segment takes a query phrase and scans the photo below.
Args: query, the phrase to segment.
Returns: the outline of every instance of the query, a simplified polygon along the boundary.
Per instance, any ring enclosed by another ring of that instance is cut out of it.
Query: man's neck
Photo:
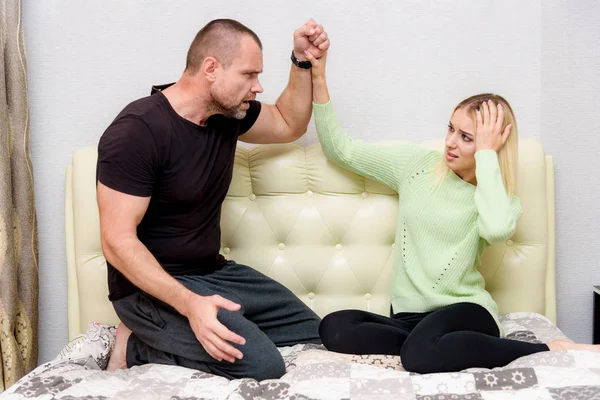
[[[164,90],[162,92],[169,102],[172,107],[179,116],[201,126],[204,126],[209,117],[214,114],[209,110],[207,97],[208,89],[202,90],[201,85],[191,78],[184,75],[176,83]]]

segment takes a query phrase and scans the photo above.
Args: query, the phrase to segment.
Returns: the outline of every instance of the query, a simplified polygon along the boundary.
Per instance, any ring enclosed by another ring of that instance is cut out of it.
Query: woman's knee
[[[400,358],[402,365],[406,371],[424,374],[438,372],[435,367],[436,363],[435,353],[432,346],[416,338],[409,337],[402,346],[400,354]]]
[[[348,332],[349,324],[351,324],[351,313],[346,310],[334,312],[325,316],[321,321],[319,325],[319,335],[324,346],[329,350],[334,351],[343,352],[345,340],[344,337],[344,333]]]

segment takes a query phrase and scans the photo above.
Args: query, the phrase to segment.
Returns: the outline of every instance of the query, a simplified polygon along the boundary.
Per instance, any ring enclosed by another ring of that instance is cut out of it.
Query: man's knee
[[[225,361],[219,364],[218,368],[224,372],[228,376],[235,379],[246,378],[252,378],[260,381],[267,379],[276,379],[285,374],[285,364],[280,352],[275,345],[264,332],[260,331],[257,327],[238,312],[230,312],[221,308],[218,313],[218,318],[220,322],[233,332],[241,336],[246,340],[246,344],[242,345],[232,345],[242,352],[243,356],[242,360],[237,360],[232,364]]]
[[[266,361],[262,358],[250,361],[248,367],[248,377],[255,379],[258,381],[269,379],[279,379],[285,374],[286,370],[285,363],[279,351],[271,352]]]
[[[243,360],[238,360],[233,364],[224,368],[227,375],[234,379],[250,378],[258,381],[262,381],[268,379],[279,379],[286,373],[285,363],[280,353],[274,345],[271,346],[257,346],[253,349],[244,349],[243,345],[241,349],[244,354]]]

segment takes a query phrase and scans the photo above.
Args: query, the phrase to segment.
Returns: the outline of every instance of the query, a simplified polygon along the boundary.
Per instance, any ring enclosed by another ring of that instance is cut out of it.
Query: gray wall
[[[546,152],[555,156],[556,170],[557,268],[558,326],[573,339],[591,343],[593,310],[592,284],[600,284],[600,161],[599,121],[600,97],[600,2],[591,0],[572,2],[552,0],[542,6],[542,67],[541,82],[542,94],[541,123],[542,139]]]
[[[492,91],[507,97],[517,112],[521,136],[539,139],[556,158],[557,168],[558,291],[559,325],[572,339],[591,342],[591,284],[600,282],[600,269],[594,266],[600,252],[593,244],[600,209],[593,208],[600,191],[594,174],[599,164],[592,159],[600,150],[593,131],[600,79],[597,75],[600,45],[593,40],[600,36],[592,21],[600,19],[599,7],[591,0],[568,4],[556,0],[542,1],[381,1],[375,2],[306,0],[299,2],[257,0],[253,2],[147,1],[108,0],[96,2],[38,0],[24,3],[24,26],[28,61],[32,148],[40,241],[40,363],[53,358],[67,341],[66,283],[63,212],[64,170],[77,147],[96,145],[101,134],[121,108],[134,99],[148,94],[152,84],[176,81],[183,68],[188,45],[199,28],[214,17],[236,18],[256,31],[264,44],[264,72],[261,78],[265,91],[258,99],[273,103],[287,83],[293,31],[311,16],[324,25],[332,40],[328,69],[332,97],[345,128],[352,136],[370,140],[408,139],[416,141],[443,137],[450,111],[459,100],[477,92]],[[306,144],[317,141],[313,124],[299,143]]]

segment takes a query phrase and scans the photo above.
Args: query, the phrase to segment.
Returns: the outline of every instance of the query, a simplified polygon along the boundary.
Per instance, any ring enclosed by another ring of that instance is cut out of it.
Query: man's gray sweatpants
[[[241,305],[241,310],[236,312],[219,309],[217,319],[233,332],[245,338],[246,345],[232,344],[243,352],[243,358],[232,363],[216,360],[207,353],[195,336],[186,318],[169,305],[143,292],[139,292],[113,302],[118,317],[132,332],[127,345],[127,367],[149,363],[177,365],[215,374],[231,379],[242,378],[253,378],[259,380],[280,378],[285,372],[284,362],[277,348],[302,343],[321,343],[318,332],[320,318],[288,289],[272,279],[249,267],[229,261],[220,269],[206,275],[176,276],[177,280],[192,291],[202,296],[219,295]]]

